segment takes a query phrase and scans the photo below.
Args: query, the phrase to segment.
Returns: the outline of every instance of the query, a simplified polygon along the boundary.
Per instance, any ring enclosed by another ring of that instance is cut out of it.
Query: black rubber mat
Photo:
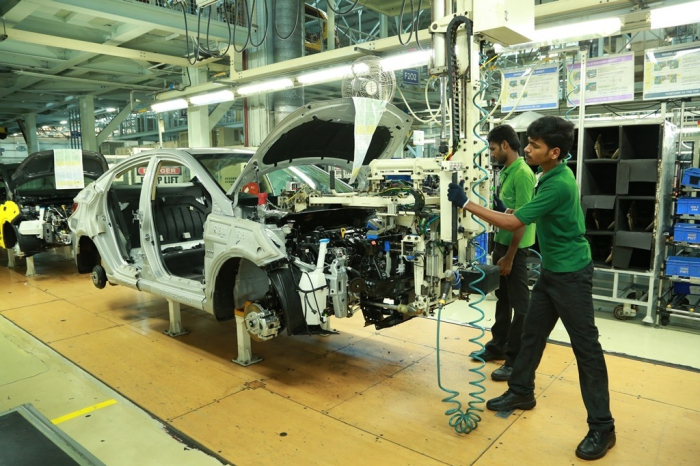
[[[54,426],[44,417],[29,405],[24,405],[0,414],[0,466],[70,466],[92,464],[102,464]]]

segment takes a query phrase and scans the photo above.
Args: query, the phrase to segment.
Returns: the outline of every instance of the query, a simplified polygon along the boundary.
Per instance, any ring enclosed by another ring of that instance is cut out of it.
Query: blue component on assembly
[[[385,241],[384,244],[384,250],[385,252],[389,252],[391,247],[389,241]]]
[[[378,227],[370,222],[369,221],[365,227],[371,230],[378,230]]]
[[[322,239],[318,242],[323,243],[329,243],[330,241],[330,239]]]
[[[367,233],[367,239],[371,240],[375,240],[379,238],[380,237],[376,234]]]
[[[452,288],[454,290],[460,290],[461,288],[461,276],[457,271],[453,271],[453,275]]]

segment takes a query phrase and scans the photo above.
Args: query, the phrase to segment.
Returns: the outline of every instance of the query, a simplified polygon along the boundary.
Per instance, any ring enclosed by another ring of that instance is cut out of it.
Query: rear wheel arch
[[[87,236],[81,236],[76,243],[75,260],[79,273],[84,274],[91,273],[94,267],[101,264],[101,257],[97,248],[92,239]]]

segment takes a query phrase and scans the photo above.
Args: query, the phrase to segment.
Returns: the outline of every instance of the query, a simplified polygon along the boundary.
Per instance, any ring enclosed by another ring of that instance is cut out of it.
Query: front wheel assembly
[[[104,289],[107,283],[107,278],[105,269],[100,265],[95,265],[92,270],[92,281],[95,287],[99,289]]]

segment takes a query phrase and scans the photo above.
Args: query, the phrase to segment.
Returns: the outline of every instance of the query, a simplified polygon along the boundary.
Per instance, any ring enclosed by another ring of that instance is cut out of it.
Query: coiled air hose
[[[478,427],[483,409],[478,406],[486,400],[481,396],[485,391],[484,382],[486,377],[482,371],[486,363],[478,357],[479,363],[476,367],[468,369],[472,374],[476,375],[476,379],[468,383],[475,389],[469,393],[471,399],[468,403],[468,408],[464,410],[461,403],[457,398],[460,394],[456,391],[446,388],[442,385],[440,365],[440,341],[441,313],[444,306],[445,292],[438,308],[437,339],[436,343],[437,353],[437,381],[440,389],[450,395],[441,401],[454,405],[445,411],[445,415],[449,416],[449,424],[458,433],[469,433]],[[481,247],[473,237],[470,242],[475,248],[477,255],[472,265],[481,275],[475,280],[469,283],[471,290],[480,296],[468,306],[477,311],[478,317],[468,324],[479,331],[479,335],[468,340],[472,343],[476,344],[480,353],[485,347],[480,341],[486,333],[479,323],[484,319],[484,311],[478,306],[485,298],[484,293],[475,286],[485,278],[485,272],[478,265],[478,261],[486,255],[486,249]],[[473,131],[477,138],[484,142],[484,147],[475,154],[473,163],[482,172],[482,176],[472,187],[472,192],[479,198],[481,205],[487,205],[487,200],[477,192],[476,188],[488,178],[488,172],[478,163],[478,159],[487,147],[486,141],[480,137],[477,131],[479,126],[486,120],[487,112],[477,105],[484,116],[474,127]],[[486,233],[486,226],[472,214],[473,219],[481,226],[481,234]],[[476,106],[476,97],[482,94],[486,88],[486,83],[482,82],[483,86],[473,99]]]

